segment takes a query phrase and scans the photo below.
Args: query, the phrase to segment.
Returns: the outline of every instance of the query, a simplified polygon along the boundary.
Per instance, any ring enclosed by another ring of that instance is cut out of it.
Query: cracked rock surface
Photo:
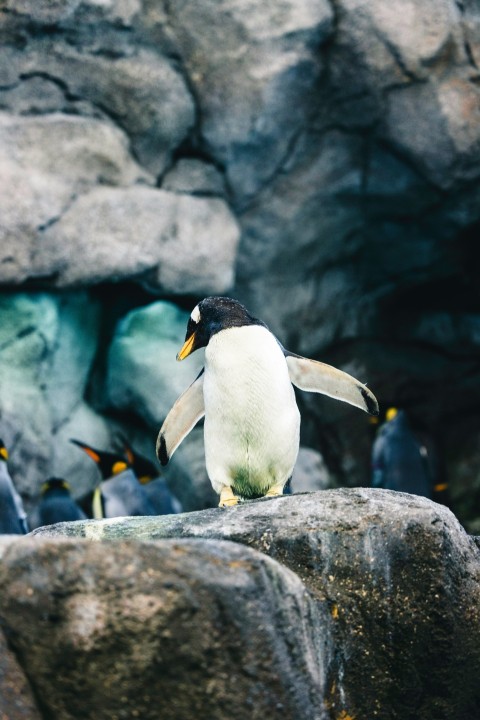
[[[129,542],[158,542],[161,548],[167,539],[210,543],[232,541],[264,553],[299,576],[321,612],[321,625],[312,624],[310,633],[322,635],[324,680],[318,687],[329,720],[350,717],[413,720],[461,720],[479,715],[480,699],[478,686],[480,623],[480,554],[474,540],[466,534],[450,511],[426,499],[392,491],[365,489],[340,489],[249,502],[229,509],[211,509],[174,516],[65,523],[33,532],[41,555],[46,539],[62,548],[69,538],[82,550],[87,539],[108,557],[114,557]],[[27,539],[25,546],[18,541],[7,556],[7,573],[20,572],[18,557],[29,557],[33,541]],[[34,569],[25,570],[27,578],[37,577]],[[315,713],[301,716],[307,720],[318,718]]]
[[[327,608],[319,608],[294,573],[261,553],[234,543],[201,540],[183,540],[154,543],[137,541],[105,546],[99,543],[26,539],[8,547],[0,567],[1,615],[9,641],[29,677],[44,718],[110,720],[114,717],[140,717],[144,719],[189,720],[193,717],[208,717],[217,720],[298,717],[320,720],[328,718],[323,703],[328,648],[326,640],[331,622]],[[22,620],[19,624],[19,596],[23,596]]]

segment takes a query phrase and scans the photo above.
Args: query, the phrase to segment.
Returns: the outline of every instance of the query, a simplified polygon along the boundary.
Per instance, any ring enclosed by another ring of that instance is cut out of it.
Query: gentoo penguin
[[[161,515],[181,513],[183,510],[182,506],[178,499],[172,494],[164,479],[160,477],[157,466],[147,458],[139,454],[124,440],[124,448],[126,457],[130,465],[138,480],[141,484],[157,515]]]
[[[331,366],[299,356],[286,350],[262,321],[254,317],[238,301],[224,297],[207,297],[195,307],[188,322],[185,342],[176,358],[181,361],[197,349],[205,347],[205,366],[196,379],[173,405],[158,435],[156,450],[161,464],[166,465],[180,443],[200,419],[205,416],[204,431],[206,466],[213,488],[220,496],[219,506],[236,505],[239,496],[245,499],[281,495],[295,464],[299,448],[300,417],[292,384],[303,390],[324,394],[351,404],[371,414],[378,414],[378,403],[372,392],[355,378]]]
[[[77,445],[95,462],[101,473],[103,480],[94,490],[82,499],[80,503],[88,516],[97,519],[130,516],[156,515],[155,510],[146,493],[133,471],[129,466],[127,459],[123,455],[98,450],[78,440],[71,439],[71,442]]]
[[[15,488],[9,473],[7,465],[8,457],[8,451],[3,441],[0,438],[0,534],[25,534],[29,532],[27,520],[27,515],[24,509],[22,500],[19,494]]]
[[[30,517],[30,525],[32,529],[61,522],[81,520],[87,518],[86,514],[80,508],[70,494],[70,486],[64,479],[53,477],[45,481],[41,488],[41,498],[39,504]]]

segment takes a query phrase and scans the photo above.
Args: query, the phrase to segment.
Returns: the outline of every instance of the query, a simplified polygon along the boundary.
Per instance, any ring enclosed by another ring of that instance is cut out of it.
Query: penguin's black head
[[[127,459],[123,455],[116,453],[112,453],[98,450],[82,442],[75,439],[70,439],[71,442],[81,448],[97,465],[101,473],[103,479],[108,479],[126,470],[129,466]]]
[[[207,346],[211,337],[222,330],[234,327],[240,327],[248,325],[258,325],[265,326],[263,322],[251,315],[241,303],[228,297],[208,297],[201,301],[194,309],[191,314],[187,327],[185,342],[177,356],[177,360],[182,360],[197,349]]]
[[[6,462],[8,459],[8,452],[3,441],[3,440],[0,439],[0,461],[2,461]]]
[[[62,478],[53,477],[48,479],[42,484],[41,489],[41,494],[43,495],[50,490],[61,490],[65,491],[69,494],[70,488],[68,483]]]
[[[147,458],[137,453],[126,443],[124,443],[125,447],[125,454],[130,466],[141,484],[147,484],[159,476],[159,471],[156,465]]]

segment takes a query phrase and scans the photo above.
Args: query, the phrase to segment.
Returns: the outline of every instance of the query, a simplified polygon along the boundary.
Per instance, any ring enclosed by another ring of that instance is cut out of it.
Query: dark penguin
[[[130,445],[124,441],[125,453],[131,467],[142,486],[153,507],[157,515],[161,515],[181,513],[183,509],[181,504],[176,497],[172,494],[163,478],[159,477],[157,466],[148,459],[135,452]]]
[[[27,522],[27,516],[20,496],[14,486],[7,467],[8,452],[2,439],[0,442],[0,534],[26,534],[29,530]]]
[[[372,465],[373,473],[372,486],[387,489],[405,492],[431,498],[433,491],[433,479],[427,460],[425,449],[415,436],[409,422],[405,411],[389,408],[386,417],[386,422],[379,430],[373,446],[372,457]]]
[[[80,504],[88,516],[97,519],[130,516],[156,515],[155,509],[133,471],[129,466],[127,459],[122,455],[98,450],[78,440],[71,439],[71,442],[81,448],[96,464],[99,469],[103,479],[96,489],[83,498]]]
[[[68,484],[64,479],[58,478],[50,478],[42,485],[41,492],[41,498],[37,507],[30,517],[30,524],[32,529],[47,525],[51,525],[56,523],[86,519],[86,515],[75,501],[70,494],[70,488]]]
[[[167,464],[175,449],[201,418],[205,416],[204,436],[207,471],[213,487],[220,496],[220,506],[235,505],[240,497],[249,498],[280,495],[292,473],[299,447],[300,417],[292,384],[304,391],[321,393],[351,404],[371,414],[378,414],[378,404],[372,392],[355,378],[329,365],[302,357],[285,350],[263,322],[253,316],[238,301],[222,297],[210,297],[203,300],[194,308],[188,323],[185,342],[177,356],[180,361],[199,348],[205,347],[205,367],[196,379],[174,404],[160,431],[157,442],[157,455],[162,465]]]

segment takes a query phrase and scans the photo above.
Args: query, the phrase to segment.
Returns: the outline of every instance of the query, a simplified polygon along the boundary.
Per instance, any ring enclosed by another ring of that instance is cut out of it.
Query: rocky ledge
[[[5,541],[0,570],[0,615],[12,658],[25,674],[42,718],[109,720],[123,717],[232,720],[261,717],[330,720],[370,718],[457,720],[480,715],[480,551],[449,510],[426,499],[382,490],[358,489],[325,491],[246,503],[226,510],[214,509],[167,517],[77,522],[41,529],[20,540]],[[8,718],[35,718],[39,715],[12,713]]]

